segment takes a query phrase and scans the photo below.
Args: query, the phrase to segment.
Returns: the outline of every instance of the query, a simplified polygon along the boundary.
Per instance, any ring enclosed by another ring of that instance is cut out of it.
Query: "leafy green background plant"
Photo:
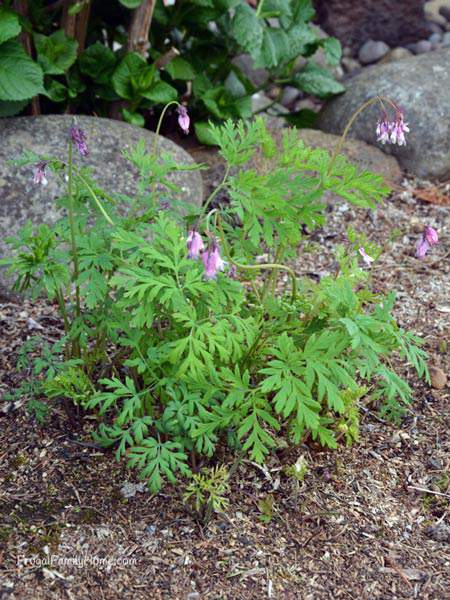
[[[139,126],[151,125],[154,110],[175,99],[187,101],[193,114],[197,136],[208,142],[206,121],[210,118],[219,122],[229,118],[249,118],[252,114],[251,96],[257,91],[276,86],[280,96],[285,85],[291,85],[322,99],[343,91],[342,85],[334,79],[330,71],[314,62],[315,54],[320,49],[331,67],[339,62],[341,51],[339,42],[332,38],[321,38],[310,24],[314,14],[311,0],[262,0],[256,11],[243,0],[177,0],[174,6],[164,7],[162,0],[157,0],[149,33],[149,56],[127,49],[129,45],[126,31],[133,13],[143,3],[136,0],[113,0],[105,11],[104,3],[96,1],[56,3],[53,11],[40,0],[29,0],[27,15],[17,15],[6,1],[0,11],[0,116],[19,114],[34,96],[39,98],[39,110],[46,112],[66,111],[119,117]],[[84,36],[75,39],[68,34],[67,18],[74,18],[88,6],[90,11]],[[262,82],[251,81],[240,63],[242,55],[247,55],[254,68],[266,70]],[[311,122],[311,114],[296,117],[296,122]],[[25,39],[28,52],[22,47],[21,39]]]

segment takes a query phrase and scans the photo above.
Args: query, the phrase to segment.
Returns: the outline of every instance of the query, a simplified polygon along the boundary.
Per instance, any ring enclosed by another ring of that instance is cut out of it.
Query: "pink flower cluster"
[[[46,161],[40,161],[34,166],[33,175],[33,183],[37,185],[41,185],[46,186],[48,182],[46,175],[46,168],[48,164]]]
[[[81,156],[87,156],[89,152],[86,142],[86,136],[84,131],[77,125],[72,126],[70,131],[71,137],[73,143],[77,149]]]
[[[437,231],[430,226],[425,226],[424,230],[416,245],[416,257],[422,260],[425,258],[426,254],[431,247],[438,244],[439,240]]]
[[[225,262],[221,257],[217,240],[213,238],[205,250],[205,245],[201,236],[195,229],[189,231],[187,239],[188,257],[191,259],[196,260],[201,256],[205,271],[205,279],[216,279],[218,271],[223,271],[225,267]]]
[[[377,124],[376,132],[377,136],[377,140],[383,144],[387,143],[392,144],[398,144],[399,146],[406,145],[405,133],[410,131],[407,123],[404,122],[404,116],[402,111],[398,108],[396,111],[395,120],[390,122],[387,115],[384,111],[384,113]]]

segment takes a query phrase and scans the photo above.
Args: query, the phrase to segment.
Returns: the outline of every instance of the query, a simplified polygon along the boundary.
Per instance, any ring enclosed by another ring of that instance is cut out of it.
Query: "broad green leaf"
[[[263,40],[260,53],[255,62],[255,68],[267,67],[269,69],[276,67],[284,60],[290,58],[289,43],[289,39],[285,31],[282,29],[267,28],[264,32]]]
[[[195,132],[197,138],[202,144],[209,145],[217,145],[216,139],[211,133],[210,128],[210,124],[207,122],[194,122],[194,126]]]
[[[132,9],[134,9],[141,5],[143,0],[119,0],[120,3],[127,8]]]
[[[43,75],[41,67],[28,56],[20,43],[14,40],[9,40],[0,46],[0,100],[19,101],[29,99],[43,91]]]
[[[192,80],[196,77],[196,73],[190,63],[181,57],[177,56],[166,65],[165,70],[172,78],[172,79],[185,81]]]
[[[50,78],[49,81],[45,83],[45,92],[41,92],[47,97],[54,102],[62,102],[66,100],[68,96],[68,90],[66,86],[59,82]]]
[[[96,84],[103,84],[110,83],[112,74],[116,65],[116,58],[112,50],[100,42],[98,41],[94,44],[89,46],[82,54],[79,59],[80,70],[84,74],[89,76],[94,80]]]
[[[37,52],[39,62],[45,74],[61,75],[65,73],[72,65],[75,61],[77,57],[78,42],[67,37],[62,29],[49,36],[45,36],[41,34],[34,34],[34,40]]]
[[[4,101],[0,100],[0,117],[6,117],[13,116],[17,114],[28,104],[29,100],[17,101]]]
[[[306,93],[322,98],[326,98],[345,91],[344,85],[334,79],[330,72],[316,65],[315,63],[309,62],[300,72],[295,75],[293,79],[294,85]]]
[[[152,101],[157,104],[166,104],[178,98],[178,93],[176,89],[169,84],[163,81],[158,81],[148,90],[141,92],[141,95],[147,99]]]
[[[140,113],[132,112],[128,110],[125,108],[122,109],[122,114],[126,122],[139,127],[144,127],[145,123],[145,121],[144,117]]]
[[[141,75],[143,71],[147,66],[145,59],[140,55],[136,53],[130,53],[125,56],[121,62],[116,68],[112,77],[112,82],[114,89],[119,96],[126,99],[132,99],[135,97],[138,84],[138,79]]]
[[[263,26],[261,21],[256,15],[255,11],[248,4],[241,4],[237,6],[231,25],[231,34],[239,45],[245,50],[254,56],[259,54],[263,38]]]
[[[342,54],[342,48],[339,40],[333,37],[329,37],[322,40],[321,44],[325,52],[326,57],[328,64],[334,66],[339,64]]]
[[[21,28],[18,15],[14,12],[4,7],[0,7],[0,44],[2,44],[9,39],[17,36],[21,32]]]

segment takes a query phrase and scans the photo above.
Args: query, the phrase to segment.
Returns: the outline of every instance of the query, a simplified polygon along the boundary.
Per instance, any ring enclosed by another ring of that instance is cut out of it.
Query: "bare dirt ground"
[[[90,416],[71,427],[61,406],[55,406],[47,423],[41,426],[25,411],[25,400],[0,403],[0,600],[82,599],[133,599],[240,600],[268,598],[294,600],[450,599],[450,388],[435,389],[418,380],[410,367],[399,367],[415,391],[415,402],[401,424],[385,423],[370,406],[363,408],[360,443],[328,452],[310,444],[278,453],[270,459],[264,469],[245,461],[234,474],[228,512],[215,516],[204,529],[182,503],[182,487],[167,487],[157,497],[144,490],[127,499],[123,496],[124,482],[136,482],[134,474],[115,462],[111,451],[98,449],[89,437]],[[450,294],[449,272],[450,208],[420,201],[410,193],[415,184],[406,182],[374,215],[330,199],[327,225],[312,234],[298,251],[297,272],[314,278],[333,269],[332,248],[345,240],[345,226],[359,227],[386,249],[380,260],[373,267],[373,286],[383,291],[398,290],[396,313],[399,323],[423,336],[430,366],[449,372]],[[61,334],[54,307],[46,303],[15,302],[0,296],[0,396],[30,374],[14,372],[18,348],[33,333],[54,341]],[[437,228],[441,242],[422,263],[414,257],[414,244],[425,224]],[[302,484],[286,476],[281,469],[304,455],[310,468]],[[44,329],[36,332],[30,317]],[[225,454],[223,461],[231,464],[233,457]]]

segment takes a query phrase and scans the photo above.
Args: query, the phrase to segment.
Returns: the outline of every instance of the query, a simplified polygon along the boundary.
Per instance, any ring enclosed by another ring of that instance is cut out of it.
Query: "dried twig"
[[[418,491],[429,494],[436,495],[448,498],[450,498],[450,494],[445,493],[432,490],[409,485],[407,489],[412,489]]]

